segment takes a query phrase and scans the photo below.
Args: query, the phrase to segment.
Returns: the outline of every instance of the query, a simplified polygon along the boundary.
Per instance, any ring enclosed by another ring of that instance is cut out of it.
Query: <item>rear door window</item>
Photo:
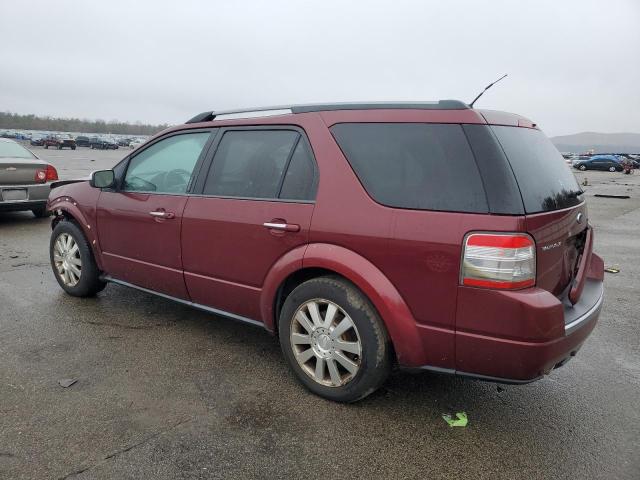
[[[488,206],[486,196],[476,162],[461,125],[446,124],[392,123],[345,123],[335,125],[331,128],[332,134],[369,195],[377,202],[392,207],[412,209],[488,213]]]
[[[283,199],[298,200],[313,200],[315,197],[315,173],[314,162],[306,142],[300,138],[293,154],[288,168],[284,177],[279,197]]]
[[[271,199],[279,197],[283,176],[288,163],[293,159],[294,151],[300,139],[300,134],[292,130],[232,130],[225,132],[218,146],[205,182],[203,194],[209,195],[244,198]]]
[[[575,206],[582,202],[582,191],[573,174],[557,149],[551,142],[540,130],[528,128],[501,126],[493,126],[492,128],[508,159],[513,170],[521,192],[526,213],[534,213],[555,210]]]

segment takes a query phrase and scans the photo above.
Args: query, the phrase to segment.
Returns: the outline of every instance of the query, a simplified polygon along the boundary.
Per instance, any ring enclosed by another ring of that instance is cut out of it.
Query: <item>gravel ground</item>
[[[596,227],[596,249],[609,265],[619,265],[620,274],[606,274],[606,302],[597,328],[575,359],[543,380],[524,386],[505,386],[438,375],[395,372],[381,391],[352,406],[330,403],[307,393],[289,374],[275,339],[263,330],[210,315],[140,292],[112,285],[94,299],[78,299],[65,295],[55,282],[48,263],[49,220],[34,219],[30,213],[0,214],[0,479],[57,478],[91,479],[270,478],[488,478],[492,479],[543,478],[636,479],[640,477],[640,355],[639,300],[640,256],[640,174],[578,173],[579,180],[588,179],[587,195],[591,221]],[[71,178],[113,165],[129,151],[34,150],[57,166],[63,178]],[[465,411],[470,419],[467,428],[450,428],[441,417],[442,413]],[[629,194],[633,198],[625,200],[593,197],[595,193]],[[78,379],[69,389],[58,386],[59,379]]]

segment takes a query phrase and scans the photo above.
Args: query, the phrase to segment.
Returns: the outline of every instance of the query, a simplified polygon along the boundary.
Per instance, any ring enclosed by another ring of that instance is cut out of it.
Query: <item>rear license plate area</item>
[[[1,197],[3,201],[14,201],[27,200],[28,196],[27,195],[27,189],[2,189],[0,192]]]

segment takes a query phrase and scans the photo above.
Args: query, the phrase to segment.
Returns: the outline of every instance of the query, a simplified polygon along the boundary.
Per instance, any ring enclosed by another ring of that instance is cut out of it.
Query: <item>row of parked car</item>
[[[143,143],[144,139],[134,138],[125,138],[115,139],[107,137],[102,137],[94,136],[90,137],[81,135],[74,138],[67,134],[50,134],[48,135],[34,135],[30,140],[30,145],[35,146],[43,146],[45,149],[50,147],[59,149],[68,148],[74,150],[78,147],[88,147],[92,149],[113,150],[123,147],[135,148]]]
[[[640,168],[640,155],[636,154],[608,154],[586,155],[563,155],[567,162],[571,164],[575,169],[583,171],[590,170],[597,170],[613,172]]]

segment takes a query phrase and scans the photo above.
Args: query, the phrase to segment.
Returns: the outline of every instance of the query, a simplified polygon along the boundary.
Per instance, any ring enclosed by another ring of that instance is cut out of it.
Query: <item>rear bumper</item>
[[[51,183],[44,183],[46,184],[28,185],[0,185],[0,211],[23,211],[46,206],[51,187]],[[3,190],[17,190],[26,190],[26,198],[19,200],[7,200],[3,194]]]
[[[589,275],[579,300],[573,307],[568,301],[563,302],[545,290],[533,288],[515,292],[503,292],[464,287],[459,287],[455,337],[456,367],[451,373],[507,383],[525,383],[538,379],[564,364],[575,355],[596,325],[603,304],[604,292],[601,270],[602,260],[594,253]]]

